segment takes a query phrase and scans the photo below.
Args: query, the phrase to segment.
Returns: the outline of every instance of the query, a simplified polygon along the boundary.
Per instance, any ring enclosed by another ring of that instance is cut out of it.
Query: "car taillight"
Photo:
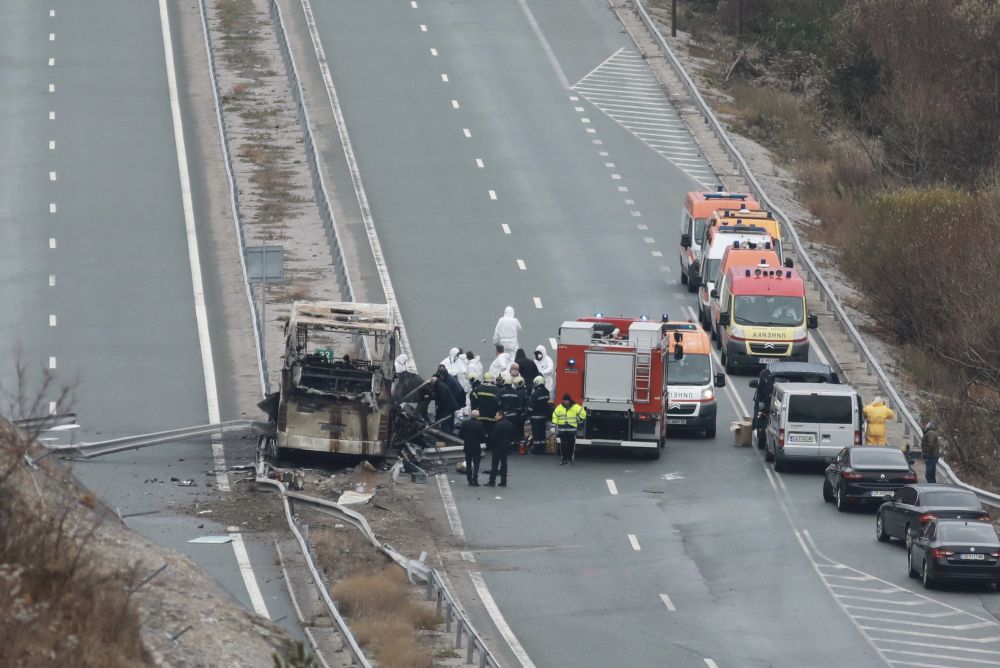
[[[785,439],[785,431],[783,428],[779,429],[777,443],[779,447],[783,447]]]
[[[909,482],[915,482],[917,481],[917,477],[915,473],[911,472],[910,472],[903,475],[902,479]]]
[[[989,513],[985,512],[982,512],[976,519],[979,521],[991,522],[993,520],[992,519]]]
[[[926,513],[919,516],[919,520],[921,524],[925,524],[930,521],[936,519],[936,516],[930,513]]]
[[[945,558],[954,554],[954,551],[948,551],[939,548],[935,548],[930,550],[931,557],[936,558]]]
[[[864,474],[860,472],[853,471],[852,469],[845,469],[842,474],[842,478],[849,480],[860,480],[864,478]]]
[[[989,553],[989,557],[990,556],[994,558],[1000,558],[1000,552],[995,552],[993,553]]]
[[[856,446],[860,446],[861,444],[861,431],[859,430],[855,430],[854,433],[854,445]]]

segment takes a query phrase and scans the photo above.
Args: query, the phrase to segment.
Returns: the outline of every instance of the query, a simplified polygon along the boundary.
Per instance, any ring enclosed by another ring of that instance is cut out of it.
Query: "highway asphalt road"
[[[6,2],[0,8],[0,140],[0,214],[4,219],[0,231],[0,306],[5,314],[0,331],[2,378],[8,390],[17,349],[35,380],[45,369],[53,369],[58,383],[76,382],[73,407],[82,426],[74,438],[89,441],[208,422],[206,387],[196,321],[188,248],[158,3],[109,0],[96,4],[53,0]],[[215,478],[204,473],[217,468],[208,440],[195,441],[112,456],[74,466],[81,479],[146,538],[192,557],[243,606],[254,608],[232,546],[190,545],[188,539],[208,533],[227,533],[225,526],[171,509],[212,497]],[[295,619],[269,543],[245,541],[261,592],[261,603],[273,618]],[[219,400],[225,411],[234,409],[222,386]],[[197,487],[179,487],[171,478],[195,480]],[[196,221],[201,200],[196,187],[194,198]],[[215,294],[206,294],[210,312]],[[169,5],[176,23],[177,5]]]
[[[426,374],[453,344],[472,348],[490,360],[484,344],[505,304],[514,305],[524,326],[521,342],[527,349],[556,335],[560,321],[598,312],[693,317],[694,298],[678,284],[676,250],[683,193],[696,187],[694,179],[571,89],[609,57],[635,48],[603,0],[503,0],[498,2],[381,0],[361,3],[340,0],[312,5],[418,365]],[[840,514],[822,501],[817,469],[772,475],[755,448],[733,449],[727,428],[750,400],[745,377],[734,377],[720,399],[718,439],[672,438],[657,463],[605,453],[580,456],[573,467],[558,467],[553,458],[514,457],[509,490],[471,490],[456,476],[452,490],[477,567],[523,651],[510,661],[526,666],[771,666],[984,665],[1000,659],[997,594],[974,590],[929,592],[927,598],[906,575],[902,549],[875,543],[870,513]],[[478,627],[493,623],[480,606],[470,606]],[[626,68],[616,76],[637,76]]]

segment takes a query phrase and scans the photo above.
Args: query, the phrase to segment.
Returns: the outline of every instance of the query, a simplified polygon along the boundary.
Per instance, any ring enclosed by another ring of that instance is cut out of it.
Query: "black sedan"
[[[991,521],[990,515],[974,493],[966,489],[955,485],[939,484],[914,484],[905,486],[895,493],[890,501],[881,505],[876,516],[876,536],[879,541],[887,542],[894,538],[904,539],[908,548],[914,536],[920,534],[924,525],[931,520],[951,518],[968,520]]]
[[[921,578],[925,587],[930,589],[937,583],[945,581],[979,581],[993,584],[1000,590],[1000,539],[991,523],[950,519],[939,519],[928,522],[923,533],[915,537],[908,551],[909,577]]]
[[[916,482],[917,478],[903,452],[892,447],[858,446],[843,449],[826,469],[823,485],[823,496],[825,501],[835,501],[839,511],[846,511],[851,504],[878,505],[892,498],[896,491],[906,485]]]

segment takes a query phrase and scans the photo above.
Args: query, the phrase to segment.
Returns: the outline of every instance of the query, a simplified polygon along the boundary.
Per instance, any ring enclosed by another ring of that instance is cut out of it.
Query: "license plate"
[[[789,434],[787,438],[788,442],[793,443],[815,443],[815,435],[811,434]]]
[[[684,425],[687,423],[687,419],[671,418],[667,420],[667,424],[680,425]]]
[[[762,364],[767,364],[779,362],[779,358],[769,357],[760,357],[756,360]]]
[[[870,495],[874,497],[887,497],[893,495],[893,491],[889,490],[877,490],[872,492],[871,490]]]
[[[966,553],[960,555],[960,560],[985,560],[985,554],[976,554]]]

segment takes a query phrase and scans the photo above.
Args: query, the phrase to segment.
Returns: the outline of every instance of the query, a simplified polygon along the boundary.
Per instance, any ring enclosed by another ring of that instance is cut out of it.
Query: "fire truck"
[[[672,353],[668,351],[668,337],[671,333],[666,324],[643,318],[609,318],[599,315],[563,322],[559,329],[555,402],[567,393],[587,410],[587,417],[576,445],[621,447],[644,453],[647,458],[658,459],[665,442],[666,431],[668,355],[684,358],[683,346],[675,346]]]

